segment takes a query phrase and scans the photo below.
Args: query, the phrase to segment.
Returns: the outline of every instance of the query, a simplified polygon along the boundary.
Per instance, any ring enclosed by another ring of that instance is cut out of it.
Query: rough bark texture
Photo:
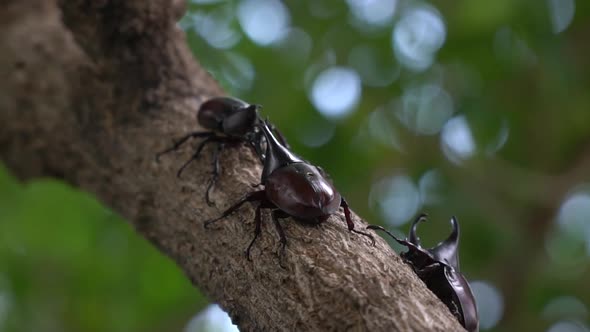
[[[244,251],[253,234],[253,208],[248,203],[235,215],[210,230],[203,229],[203,221],[218,215],[223,209],[250,190],[259,177],[260,167],[251,152],[244,146],[228,149],[222,155],[222,178],[212,195],[217,207],[208,207],[204,201],[204,190],[210,175],[212,147],[206,148],[202,159],[194,163],[180,181],[174,176],[178,166],[191,155],[190,144],[156,164],[153,153],[167,147],[173,137],[196,128],[195,111],[204,99],[224,93],[192,57],[182,33],[175,23],[184,12],[184,1],[151,1],[15,0],[4,3],[0,15],[0,158],[22,180],[45,176],[60,178],[74,186],[93,193],[106,205],[133,223],[138,231],[179,264],[196,286],[226,309],[243,331],[325,331],[329,330],[412,331],[460,331],[461,327],[443,304],[433,296],[383,240],[379,239],[374,247],[363,237],[347,231],[342,215],[335,216],[319,227],[308,227],[287,218],[283,223],[289,241],[285,259],[286,270],[279,266],[276,252],[279,246],[277,236],[266,214],[262,236],[253,248],[253,263],[245,259]],[[365,224],[355,217],[357,227],[364,228]]]

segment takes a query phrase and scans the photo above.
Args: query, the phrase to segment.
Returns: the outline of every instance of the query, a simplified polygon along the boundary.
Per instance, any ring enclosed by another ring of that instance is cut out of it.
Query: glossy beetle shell
[[[297,156],[287,148],[280,143],[271,131],[266,122],[260,124],[260,129],[266,140],[266,156],[264,162],[264,166],[261,177],[261,182],[266,185],[266,183],[271,174],[277,170],[286,166],[297,163],[305,164],[309,167],[315,169],[311,172],[317,172],[317,168],[307,163],[302,159]]]
[[[247,108],[249,104],[238,99],[227,97],[215,97],[206,101],[201,105],[197,114],[197,120],[204,128],[217,131],[223,131],[223,121],[230,115],[239,110]]]
[[[475,299],[467,280],[459,271],[458,247],[459,241],[459,224],[454,216],[451,220],[453,231],[448,238],[432,248],[423,248],[420,243],[420,239],[416,234],[416,229],[419,222],[426,220],[426,215],[422,214],[413,222],[408,239],[404,240],[399,239],[389,232],[381,227],[372,225],[368,228],[383,230],[398,242],[408,248],[407,252],[403,252],[399,255],[411,265],[415,272],[431,291],[443,302],[466,329],[470,332],[479,332],[479,319]]]
[[[479,331],[479,319],[474,296],[466,279],[459,271],[458,247],[459,241],[459,224],[454,216],[451,220],[453,231],[448,238],[432,248],[421,248],[420,240],[416,234],[416,228],[418,223],[425,220],[425,215],[421,215],[413,222],[410,233],[410,242],[401,239],[400,243],[408,247],[408,251],[399,255],[412,265],[414,269],[430,290],[441,299],[469,332]]]
[[[266,179],[265,188],[267,198],[278,207],[290,215],[295,216],[303,220],[307,220],[330,215],[338,211],[341,201],[341,197],[332,184],[323,177],[316,167],[305,163],[294,163],[277,169]]]
[[[227,135],[237,137],[242,137],[249,133],[253,132],[254,125],[256,124],[259,119],[258,112],[258,106],[254,105],[250,105],[240,109],[226,116],[222,123],[222,132]]]
[[[258,119],[257,113],[259,106],[255,105],[251,105],[241,100],[229,97],[216,97],[206,101],[201,105],[197,114],[197,120],[204,128],[224,133],[229,136],[241,137],[251,131]]]

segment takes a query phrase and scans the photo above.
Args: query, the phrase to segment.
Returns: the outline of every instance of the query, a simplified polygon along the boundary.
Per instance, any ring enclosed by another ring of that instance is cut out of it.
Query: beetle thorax
[[[333,214],[338,210],[341,202],[341,196],[335,189],[332,184],[328,181],[318,172],[317,168],[306,163],[294,163],[287,166],[276,169],[267,179],[265,186],[266,194],[269,200],[282,210],[295,217],[303,219],[312,219]]]

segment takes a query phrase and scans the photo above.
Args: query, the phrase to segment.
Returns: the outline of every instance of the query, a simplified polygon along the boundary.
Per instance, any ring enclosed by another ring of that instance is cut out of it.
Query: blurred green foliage
[[[586,285],[590,252],[590,46],[590,2],[579,0],[418,1],[406,0],[305,0],[301,1],[251,0],[238,1],[194,0],[181,24],[196,57],[231,94],[264,106],[263,112],[285,133],[295,151],[326,169],[355,211],[371,223],[381,223],[401,235],[407,231],[405,224],[418,212],[429,212],[431,221],[419,227],[424,244],[434,244],[448,235],[450,215],[457,215],[461,225],[461,269],[477,287],[484,331],[588,331],[590,291]],[[53,181],[42,180],[22,185],[15,182],[2,169],[0,179],[0,329],[58,331],[124,331],[179,330],[205,301],[183,278],[177,268],[131,232],[127,225],[87,196]],[[350,101],[339,116],[327,115],[325,107]],[[322,87],[319,81],[328,72],[342,78]]]
[[[0,331],[156,331],[179,330],[192,314],[206,303],[174,264],[134,232],[127,223],[103,207],[92,197],[53,180],[44,179],[25,184],[18,184],[3,167],[0,171]]]

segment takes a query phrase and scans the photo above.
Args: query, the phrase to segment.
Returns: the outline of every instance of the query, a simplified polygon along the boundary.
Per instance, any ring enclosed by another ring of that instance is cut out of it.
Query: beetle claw
[[[353,229],[351,231],[357,234],[363,235],[370,238],[372,247],[373,246],[375,246],[375,239],[371,234],[364,232]]]
[[[252,262],[252,259],[250,253],[250,246],[244,253],[248,261]]]

